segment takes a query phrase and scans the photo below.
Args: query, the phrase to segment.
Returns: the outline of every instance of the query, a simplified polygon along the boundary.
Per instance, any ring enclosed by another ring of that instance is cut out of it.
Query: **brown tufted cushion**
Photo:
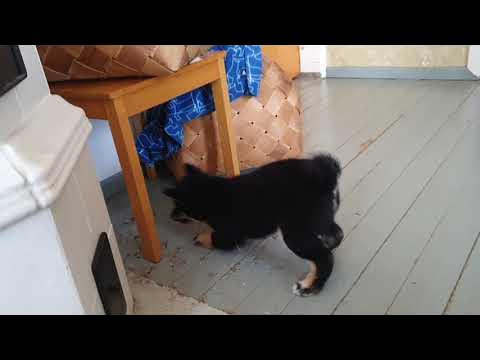
[[[298,93],[294,83],[278,65],[264,57],[264,71],[259,97],[241,97],[232,103],[232,119],[241,170],[260,166],[277,160],[302,156],[303,144],[302,126],[303,122]],[[185,124],[184,131],[185,135],[182,150],[172,159],[166,162],[177,178],[182,177],[185,163],[190,163],[210,173],[224,174],[224,167],[215,114],[213,113]]]
[[[38,45],[37,47],[48,82],[82,79],[99,79],[125,77],[138,77],[159,76],[172,73],[189,63],[192,59],[204,53],[209,46],[203,45]]]

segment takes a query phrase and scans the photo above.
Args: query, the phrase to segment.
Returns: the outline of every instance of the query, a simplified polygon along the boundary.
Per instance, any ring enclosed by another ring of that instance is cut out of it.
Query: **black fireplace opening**
[[[27,77],[26,69],[18,45],[0,45],[0,96],[16,86],[16,85]]]
[[[127,308],[126,301],[121,284],[108,238],[107,234],[104,231],[99,237],[91,268],[97,287],[98,292],[106,314],[109,315],[125,315]]]

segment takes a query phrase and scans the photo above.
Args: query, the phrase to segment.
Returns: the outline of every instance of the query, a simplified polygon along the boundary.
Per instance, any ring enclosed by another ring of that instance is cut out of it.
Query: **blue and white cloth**
[[[164,104],[153,108],[147,111],[147,124],[136,140],[137,151],[142,162],[150,166],[161,160],[168,159],[180,150],[184,140],[183,127],[185,123],[211,113],[215,111],[214,99],[210,85],[206,85],[191,92],[180,96]],[[262,75],[262,54],[260,45],[217,45],[212,47],[210,51],[226,51],[225,63],[230,101],[233,101],[242,96],[255,96],[259,94]]]

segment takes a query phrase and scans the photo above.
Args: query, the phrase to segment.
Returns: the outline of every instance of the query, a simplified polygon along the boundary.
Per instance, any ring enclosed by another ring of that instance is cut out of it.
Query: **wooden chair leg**
[[[236,144],[232,126],[231,113],[231,109],[225,67],[223,59],[219,59],[217,63],[220,76],[219,79],[212,83],[212,87],[218,124],[220,138],[225,167],[226,175],[232,177],[240,174]]]
[[[136,150],[134,138],[127,114],[123,103],[120,99],[116,99],[107,102],[105,106],[112,134],[122,168],[125,181],[130,200],[142,243],[142,249],[144,258],[155,263],[159,262],[163,253],[163,248],[160,240],[158,234],[152,209],[141,166]]]

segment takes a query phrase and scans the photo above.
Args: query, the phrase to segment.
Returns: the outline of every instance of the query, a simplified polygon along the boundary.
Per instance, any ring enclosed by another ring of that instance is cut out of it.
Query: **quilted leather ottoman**
[[[277,160],[300,157],[303,150],[303,118],[297,89],[294,83],[278,65],[264,57],[263,75],[259,97],[241,97],[232,103],[232,119],[241,170],[257,167]],[[185,137],[182,150],[171,159],[166,162],[177,179],[184,175],[184,163],[190,163],[212,174],[224,174],[224,169],[218,130],[215,119],[215,113],[188,122],[184,128]]]
[[[138,77],[159,76],[172,73],[189,63],[192,59],[204,53],[211,46],[205,45],[39,45],[37,47],[48,82],[71,80],[98,79],[128,77]]]

